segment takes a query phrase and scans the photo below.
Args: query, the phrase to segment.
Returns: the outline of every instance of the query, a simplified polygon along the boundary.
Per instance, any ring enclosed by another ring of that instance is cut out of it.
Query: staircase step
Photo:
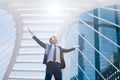
[[[11,71],[16,71],[20,72],[18,71],[23,72],[21,71],[26,72],[45,72],[45,69],[14,69]]]
[[[33,38],[29,37],[25,38],[22,38],[22,40],[33,40]],[[37,38],[42,40],[46,40],[50,39],[45,37],[43,38]]]
[[[36,45],[31,46],[27,45],[29,46],[25,45],[24,46],[20,46],[20,48],[40,48],[39,44],[38,46]]]
[[[15,70],[11,72],[9,78],[27,78],[25,79],[29,78],[34,79],[35,78],[40,79],[40,78],[45,76],[45,71],[41,70],[43,71],[39,71],[35,70],[37,71],[34,71],[30,70],[32,71],[26,70],[21,70],[23,71],[19,70]]]
[[[25,56],[21,55],[18,55],[17,60],[43,60],[43,55],[23,55]]]
[[[60,26],[62,24],[60,23],[46,23],[48,24],[44,23],[23,23],[24,26]]]
[[[49,8],[49,5],[47,8],[46,5],[48,4],[44,3],[39,4],[41,3],[30,3],[26,4],[22,3],[14,3],[10,5],[18,9],[24,9],[28,8],[26,9],[37,8],[46,8],[47,10],[51,8],[51,4]],[[76,5],[71,3],[68,3],[70,4],[66,4],[63,8],[62,6],[62,10],[67,10],[76,8]],[[73,5],[70,5],[71,4]]]
[[[25,53],[19,53],[19,55],[44,55],[44,53],[36,52],[29,52]]]
[[[42,63],[35,64],[29,63],[21,63],[23,64],[19,63],[16,63],[13,68],[14,69],[21,69],[26,70],[30,69],[28,70],[33,69],[38,69],[36,70],[43,69],[43,71],[46,67],[47,66]]]
[[[54,29],[46,30],[48,29],[44,30],[43,29],[39,30],[32,30],[33,33],[54,33],[58,31],[59,30]],[[23,33],[29,33],[28,30],[23,30]]]
[[[51,1],[47,0],[9,0],[12,2],[10,3],[19,4],[17,3],[22,4],[33,4],[31,3],[35,4],[40,3],[38,4],[42,3],[40,4],[44,3],[48,4],[47,3]]]
[[[41,19],[46,20],[44,19],[51,20],[49,19],[54,20],[61,20],[66,19],[67,16],[55,16],[57,17],[49,16],[25,16],[26,13],[26,15],[29,14],[33,15],[32,14],[34,15],[37,14],[37,15],[44,12],[45,11],[37,10],[39,11],[35,10],[37,11],[33,10],[35,11],[31,10],[26,10],[28,11],[22,10],[24,11],[20,11],[18,12],[22,14],[21,18],[22,17],[25,21],[27,19],[38,20],[36,19],[40,20]]]
[[[33,34],[35,32],[55,32],[56,31],[57,32],[59,30],[55,29],[49,28],[51,29],[42,29],[32,30]],[[28,32],[28,30],[23,30],[23,32]]]
[[[16,63],[42,63],[42,61],[38,60],[17,60]]]
[[[19,54],[20,53],[30,53],[28,52],[32,53],[36,52],[40,53],[44,53],[46,51],[42,48],[36,48],[32,47],[30,48],[20,48]]]
[[[44,77],[39,78],[35,77],[30,77],[32,78],[28,77],[23,77],[19,78],[8,78],[8,80],[44,80]]]

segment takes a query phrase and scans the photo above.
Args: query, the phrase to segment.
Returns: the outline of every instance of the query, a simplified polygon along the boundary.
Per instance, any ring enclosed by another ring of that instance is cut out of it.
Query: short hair
[[[52,41],[51,43],[53,37],[57,37],[55,36],[51,36],[49,39],[49,41],[52,45]]]

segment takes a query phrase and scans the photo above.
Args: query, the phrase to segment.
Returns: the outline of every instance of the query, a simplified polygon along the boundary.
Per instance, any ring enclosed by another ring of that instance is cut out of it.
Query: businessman
[[[47,44],[43,42],[35,36],[31,30],[29,28],[28,30],[32,36],[32,37],[41,47],[45,49],[44,60],[43,59],[43,64],[46,64],[46,71],[45,80],[51,80],[52,75],[54,75],[55,79],[56,80],[62,80],[62,74],[61,70],[62,68],[61,63],[62,59],[61,54],[69,52],[75,50],[75,48],[79,48],[79,46],[77,46],[77,45],[72,48],[68,49],[65,49],[61,47],[56,45],[57,44],[57,40],[56,36],[52,36],[49,40],[50,44]]]

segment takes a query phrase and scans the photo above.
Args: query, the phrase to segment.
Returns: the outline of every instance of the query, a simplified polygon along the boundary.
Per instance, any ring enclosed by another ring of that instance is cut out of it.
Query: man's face
[[[56,36],[52,36],[51,38],[51,42],[52,44],[56,44],[57,43],[57,39]]]

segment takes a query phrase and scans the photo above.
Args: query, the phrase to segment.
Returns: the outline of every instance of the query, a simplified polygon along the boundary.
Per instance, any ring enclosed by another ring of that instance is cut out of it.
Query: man
[[[51,80],[52,75],[54,75],[55,79],[56,80],[62,80],[61,64],[61,54],[64,53],[69,52],[75,50],[75,48],[79,48],[79,46],[74,46],[74,47],[69,49],[65,49],[59,46],[56,46],[57,42],[57,40],[56,36],[52,36],[49,40],[50,44],[46,44],[37,38],[29,28],[28,30],[32,36],[35,41],[42,47],[45,49],[45,54],[43,63],[46,64],[47,68],[46,66],[46,73],[45,80]]]

